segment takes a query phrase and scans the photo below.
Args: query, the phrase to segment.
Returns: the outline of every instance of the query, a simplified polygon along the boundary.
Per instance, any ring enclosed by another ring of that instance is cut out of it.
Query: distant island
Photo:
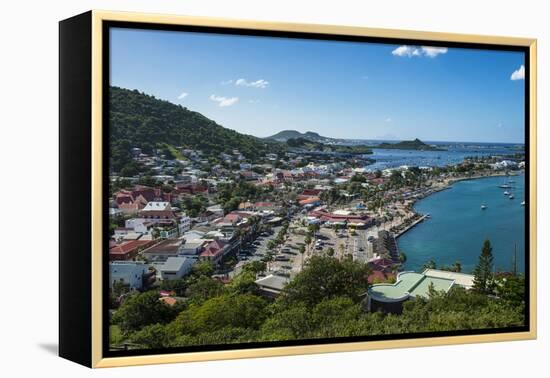
[[[284,130],[264,139],[272,140],[280,142],[286,142],[290,139],[303,139],[314,142],[327,143],[340,143],[344,141],[343,139],[339,139],[322,136],[315,132],[309,131],[302,133],[296,130]]]
[[[423,151],[446,151],[446,149],[441,148],[434,146],[428,145],[417,138],[411,141],[404,141],[393,143],[384,142],[372,147],[372,148],[387,149],[414,150]]]
[[[357,151],[349,153],[367,154],[372,153],[372,148],[387,149],[415,150],[422,151],[445,151],[446,149],[426,144],[417,138],[409,141],[402,141],[393,143],[387,142],[383,142],[378,144],[371,141],[362,143],[358,140],[337,139],[323,136],[315,132],[309,131],[303,133],[296,130],[284,130],[266,138],[266,140],[282,142],[293,144],[291,147],[306,147],[311,150],[318,150],[329,149],[334,152],[342,152]],[[315,145],[316,142],[325,145],[323,146]]]

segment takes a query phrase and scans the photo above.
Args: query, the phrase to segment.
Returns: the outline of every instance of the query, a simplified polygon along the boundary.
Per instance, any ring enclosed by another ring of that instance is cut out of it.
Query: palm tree
[[[457,261],[452,264],[452,269],[455,273],[456,272],[460,273],[462,271],[462,267],[460,262],[458,261]]]
[[[432,259],[431,259],[423,265],[423,269],[425,270],[428,269],[436,269],[437,266],[436,265],[435,261]]]
[[[340,254],[340,258],[343,258],[345,250],[346,249],[344,244],[342,242],[339,246]]]
[[[310,249],[310,244],[312,241],[311,237],[308,235],[307,234],[304,240],[305,245],[306,244],[308,253],[309,255]]]
[[[304,245],[300,245],[299,250],[299,251],[301,255],[301,269],[303,269],[304,261],[305,246]]]
[[[239,240],[238,245],[238,251],[241,252],[242,248],[242,244],[244,232],[244,230],[240,228],[239,228],[235,231],[235,235],[238,240]]]

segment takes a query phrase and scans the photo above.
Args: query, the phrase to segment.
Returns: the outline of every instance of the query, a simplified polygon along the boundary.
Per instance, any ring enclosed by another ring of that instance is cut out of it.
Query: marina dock
[[[413,228],[418,224],[422,222],[427,218],[428,214],[425,214],[423,215],[408,226],[398,233],[395,236],[396,239],[400,237],[400,236],[404,234],[408,231]]]

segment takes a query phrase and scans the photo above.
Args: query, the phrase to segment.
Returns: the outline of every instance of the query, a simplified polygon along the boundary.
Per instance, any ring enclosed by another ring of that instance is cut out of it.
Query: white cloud
[[[179,100],[180,98],[180,100],[185,98],[190,94],[186,92],[182,92],[178,97]]]
[[[392,51],[392,55],[402,57],[417,57],[426,56],[432,58],[434,58],[441,54],[444,54],[448,52],[448,49],[444,47],[417,46],[416,46],[403,45],[398,47]]]
[[[241,78],[235,81],[235,86],[242,86],[258,88],[266,88],[269,84],[269,82],[263,79],[261,79],[254,81],[249,82],[245,79]]]
[[[448,49],[444,47],[436,47],[422,46],[421,48],[423,53],[427,56],[433,58],[441,54],[443,54],[447,53]]]
[[[519,68],[512,73],[510,79],[514,81],[517,80],[524,80],[525,76],[525,69],[524,65],[521,65],[520,68]]]
[[[402,45],[392,51],[393,55],[402,57],[405,56],[411,57],[416,55],[417,57],[420,53],[418,49],[418,48],[405,45]]]
[[[228,98],[221,96],[212,95],[208,98],[213,101],[218,102],[219,107],[226,107],[231,106],[238,102],[239,98],[238,97],[234,97]]]

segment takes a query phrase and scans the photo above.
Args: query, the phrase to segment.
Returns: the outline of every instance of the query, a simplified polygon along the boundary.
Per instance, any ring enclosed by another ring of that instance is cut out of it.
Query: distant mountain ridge
[[[332,143],[340,141],[338,139],[322,136],[315,132],[309,131],[302,133],[296,130],[284,130],[266,138],[265,139],[273,140],[281,142],[285,142],[291,139],[306,139],[313,142],[328,143]]]

